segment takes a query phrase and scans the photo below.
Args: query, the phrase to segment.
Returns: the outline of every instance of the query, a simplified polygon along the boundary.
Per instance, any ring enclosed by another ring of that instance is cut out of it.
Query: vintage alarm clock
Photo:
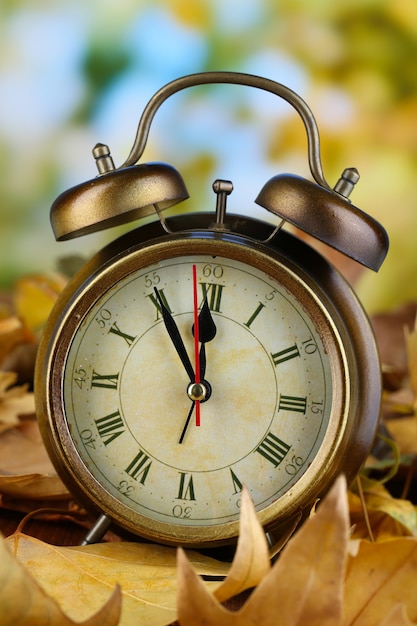
[[[242,487],[246,484],[265,530],[279,529],[311,507],[342,472],[352,481],[363,463],[374,438],[380,407],[381,387],[380,366],[373,333],[366,314],[345,279],[317,252],[282,226],[286,221],[371,269],[378,270],[388,250],[388,237],[380,224],[350,203],[348,197],[359,177],[356,170],[347,168],[333,190],[323,178],[316,121],[305,102],[285,86],[264,78],[232,72],[209,72],[185,76],[168,84],[155,94],[144,110],[130,156],[121,167],[115,168],[108,148],[100,143],[93,150],[100,176],[64,192],[52,205],[51,220],[56,239],[65,240],[155,214],[155,219],[122,236],[95,255],[72,280],[60,296],[46,326],[38,354],[35,382],[37,412],[44,442],[57,471],[69,489],[87,508],[99,512],[99,520],[86,541],[97,540],[112,521],[138,536],[166,544],[205,547],[231,542],[237,538]],[[215,180],[213,210],[165,217],[164,210],[188,197],[182,178],[173,167],[160,163],[137,163],[145,147],[152,119],[163,101],[181,89],[209,83],[226,83],[263,89],[288,101],[301,117],[307,132],[310,169],[315,182],[294,175],[280,174],[267,182],[255,202],[281,220],[279,225],[229,212],[226,201],[233,188],[231,181]]]

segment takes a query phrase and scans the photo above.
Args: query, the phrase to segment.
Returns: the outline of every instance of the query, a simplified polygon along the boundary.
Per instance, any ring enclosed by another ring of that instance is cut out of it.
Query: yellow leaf
[[[14,372],[4,372],[0,371],[0,433],[19,424],[19,415],[30,414],[35,414],[35,406],[33,393],[27,393],[27,385],[16,386],[17,376]]]
[[[215,597],[221,602],[236,595],[249,588],[256,586],[269,573],[270,565],[267,541],[262,527],[259,522],[248,491],[245,487],[242,491],[241,506],[240,529],[236,553],[230,570],[225,580],[215,592]]]
[[[406,535],[417,535],[417,513],[416,509],[410,501],[404,499],[394,498],[384,486],[373,480],[362,478],[364,489],[365,502],[369,517],[374,538],[380,540],[392,538],[393,536]],[[357,538],[361,537],[366,538],[368,534],[364,524],[364,518],[361,503],[359,498],[355,493],[349,492],[349,505],[352,524],[355,526],[354,537]],[[390,524],[383,519],[387,517],[391,518],[394,523]]]
[[[104,543],[81,547],[63,547],[53,546],[24,535],[18,534],[5,540],[14,548],[15,554],[19,561],[24,564],[49,596],[55,599],[72,620],[81,620],[98,609],[106,600],[111,590],[118,584],[122,591],[122,609],[121,626],[162,626],[176,620],[176,549],[149,544],[119,542],[121,543]],[[191,551],[188,555],[201,574],[225,576],[230,564],[224,564]],[[210,583],[210,587],[217,587],[219,583]]]
[[[387,616],[378,626],[415,626],[415,623],[411,622],[408,617],[406,610],[403,604],[398,604]]]
[[[2,433],[0,437],[0,474],[7,475],[35,474],[35,473],[55,475],[55,472],[42,441],[36,421],[28,421],[22,422],[19,426]]]
[[[417,542],[415,538],[401,538],[377,543],[370,543],[366,541],[360,541],[357,555],[349,559],[345,588],[345,597],[343,626],[381,626],[387,616],[399,602],[405,605],[410,620],[417,620]],[[409,622],[398,622],[405,625]]]
[[[408,417],[398,417],[394,419],[386,420],[385,423],[392,437],[398,446],[400,453],[404,455],[407,454],[417,454],[417,424],[414,416],[410,416]]]
[[[9,316],[4,319],[0,319],[0,365],[16,346],[26,341],[33,340],[33,337],[30,335],[20,319],[16,316]]]
[[[314,515],[305,524],[290,541],[269,573],[254,591],[241,610],[233,613],[224,609],[206,589],[187,560],[183,552],[179,551],[178,615],[181,626],[249,626],[261,626],[340,626],[342,614],[342,594],[346,560],[348,531],[349,527],[345,479],[341,476]]]
[[[33,474],[14,475],[14,476],[0,474],[0,493],[16,500],[23,499],[37,500],[60,499],[65,499],[70,498],[70,494],[57,475]]]
[[[246,626],[246,622],[236,621],[239,619],[238,614],[232,613],[222,607],[215,597],[208,592],[202,581],[198,576],[187,558],[184,551],[180,548],[177,555],[178,563],[178,596],[177,600],[178,608],[178,620],[182,626],[233,626],[237,625]],[[262,622],[254,622],[260,626]]]
[[[46,275],[37,274],[37,275],[26,276],[18,280],[15,285],[14,296],[14,303],[16,312],[30,330],[37,331],[44,325],[55,302],[59,294],[63,289],[67,281],[65,278],[58,274]]]
[[[277,626],[276,616],[279,615],[280,622],[286,626],[339,626],[342,613],[342,594],[345,569],[349,523],[346,492],[346,480],[340,476],[327,496],[319,506],[316,514],[312,516],[290,540],[269,574],[253,593],[242,611],[247,618],[247,624],[254,623],[257,615],[257,623],[266,626]]]
[[[52,626],[73,626],[74,622],[66,616],[57,603],[47,594],[43,590],[18,561],[14,558],[2,537],[0,535],[0,626],[15,626],[19,624],[26,626],[37,626],[50,624]],[[120,590],[116,588],[103,607],[92,617],[83,622],[84,626],[115,626],[119,623],[120,609]]]

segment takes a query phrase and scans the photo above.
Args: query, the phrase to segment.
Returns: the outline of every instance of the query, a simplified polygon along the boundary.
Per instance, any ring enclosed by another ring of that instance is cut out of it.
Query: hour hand
[[[180,333],[177,325],[172,315],[165,305],[157,288],[155,286],[154,290],[159,303],[165,327],[181,361],[191,381],[194,382],[195,378],[194,370],[190,360]]]
[[[214,339],[217,331],[207,300],[205,299],[199,315],[199,340],[201,344],[200,349],[200,380],[204,380],[206,367],[206,359],[205,344]]]

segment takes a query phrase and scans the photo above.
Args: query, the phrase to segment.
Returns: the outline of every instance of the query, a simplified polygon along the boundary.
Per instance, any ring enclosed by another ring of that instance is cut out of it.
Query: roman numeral
[[[118,437],[125,432],[124,423],[119,411],[100,418],[96,419],[95,422],[98,432],[99,436],[102,438],[104,445],[108,445]]]
[[[279,401],[278,410],[286,410],[290,411],[299,412],[305,414],[307,403],[307,399],[305,398],[292,396],[280,395]]]
[[[193,476],[191,475],[188,476],[186,473],[180,472],[180,482],[178,495],[176,499],[185,500],[196,500],[195,495],[193,480]]]
[[[234,494],[236,494],[241,492],[243,487],[242,484],[236,475],[231,468],[229,468],[233,485],[234,490]]]
[[[271,432],[269,432],[261,443],[255,450],[270,462],[276,467],[281,463],[291,448],[291,446],[287,444],[283,441],[277,437]]]
[[[116,390],[118,385],[118,381],[119,373],[115,374],[109,374],[103,375],[99,374],[95,371],[93,371],[92,378],[91,387],[96,387],[112,389]]]
[[[279,364],[289,360],[300,356],[298,348],[296,344],[294,345],[275,353],[271,353],[272,358],[275,366]]]
[[[200,308],[207,298],[208,305],[211,311],[220,312],[221,301],[224,285],[213,283],[200,282],[201,287],[203,296],[202,304],[200,304]]]
[[[129,347],[131,346],[136,337],[134,336],[129,335],[121,331],[116,322],[115,321],[111,327],[110,326],[109,332],[124,339]]]
[[[150,469],[152,462],[146,454],[141,450],[137,454],[132,461],[124,471],[130,476],[137,481],[140,478],[139,482],[144,485]]]
[[[162,316],[162,311],[161,304],[155,293],[151,293],[145,297],[148,297],[155,307],[156,309],[156,321]],[[163,289],[158,289],[158,293],[165,307],[170,314],[174,313],[173,312],[170,307],[167,300]]]
[[[250,317],[247,322],[244,323],[245,326],[249,328],[265,306],[265,305],[260,302],[258,306]]]

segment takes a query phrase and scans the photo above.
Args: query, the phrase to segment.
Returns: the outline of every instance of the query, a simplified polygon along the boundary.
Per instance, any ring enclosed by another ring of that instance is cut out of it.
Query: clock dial
[[[247,485],[257,510],[264,510],[291,492],[325,447],[331,456],[329,436],[331,417],[337,411],[339,422],[343,422],[345,376],[336,334],[318,299],[285,268],[256,260],[249,264],[233,257],[209,254],[178,254],[126,271],[79,315],[65,359],[63,385],[64,428],[70,433],[69,455],[100,502],[100,488],[120,505],[126,518],[148,519],[160,535],[166,526],[186,529],[214,527],[239,520],[241,486]],[[196,345],[194,330],[196,313],[201,343]],[[203,359],[203,377],[196,376],[196,360],[199,374]]]

